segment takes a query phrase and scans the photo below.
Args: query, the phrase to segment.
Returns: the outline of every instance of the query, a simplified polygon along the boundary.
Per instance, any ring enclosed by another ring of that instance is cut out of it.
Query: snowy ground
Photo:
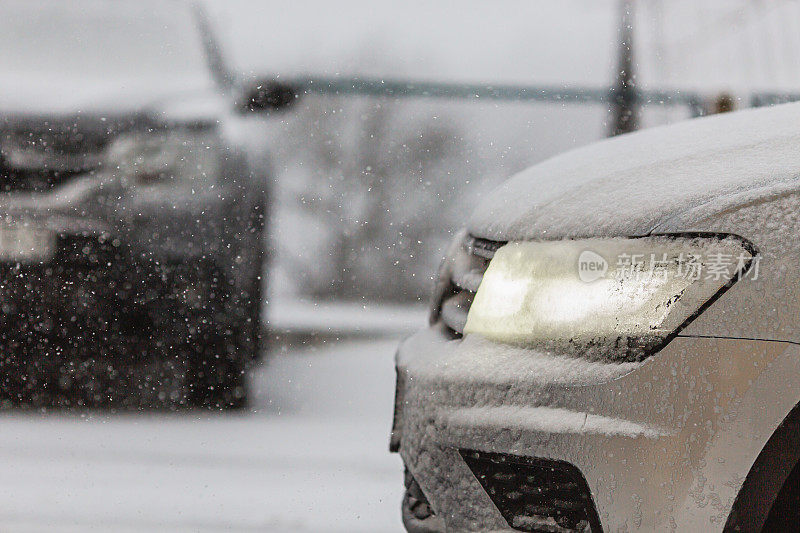
[[[422,326],[425,322],[428,310],[425,304],[400,306],[391,304],[324,302],[276,296],[270,298],[263,321],[272,332],[280,337],[322,335],[326,337],[371,336],[375,337],[408,335]]]
[[[402,465],[398,457],[387,452],[393,397],[393,356],[397,338],[352,340],[307,347],[276,354],[252,376],[255,393],[254,412],[232,416],[191,413],[172,415],[58,415],[6,414],[0,420],[0,531],[263,531],[388,532],[401,530],[399,506],[402,494]]]

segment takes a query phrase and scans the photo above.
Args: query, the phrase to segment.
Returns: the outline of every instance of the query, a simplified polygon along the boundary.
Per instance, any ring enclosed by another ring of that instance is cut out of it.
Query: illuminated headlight
[[[215,174],[210,167],[216,163],[212,153],[212,147],[203,134],[179,130],[170,131],[140,132],[125,134],[116,139],[108,151],[107,163],[115,173],[121,177],[127,185],[147,185],[169,183],[175,180],[186,180]]]
[[[478,334],[499,342],[569,353],[579,351],[581,356],[595,359],[640,360],[664,345],[720,294],[728,286],[747,273],[757,276],[757,258],[752,245],[736,237],[662,237],[623,238],[541,242],[512,242],[500,248],[491,261],[468,313],[465,334]]]

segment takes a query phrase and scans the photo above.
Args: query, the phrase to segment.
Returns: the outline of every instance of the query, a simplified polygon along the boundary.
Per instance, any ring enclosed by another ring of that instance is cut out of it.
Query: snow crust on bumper
[[[567,359],[533,351],[506,347],[472,336],[449,341],[438,324],[420,332],[402,344],[397,356],[400,398],[397,425],[401,456],[449,531],[498,531],[511,529],[457,452],[460,448],[562,460],[577,466],[586,478],[605,530],[721,530],[740,486],[766,440],[800,398],[800,378],[800,346],[786,343],[727,339],[678,337],[657,355],[641,363],[609,364]]]

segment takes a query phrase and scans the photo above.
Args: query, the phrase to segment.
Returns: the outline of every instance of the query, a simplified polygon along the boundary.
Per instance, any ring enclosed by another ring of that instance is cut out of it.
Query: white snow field
[[[393,358],[397,338],[382,340],[354,340],[274,354],[252,377],[255,393],[253,412],[234,415],[202,413],[164,414],[81,415],[8,413],[0,418],[0,531],[149,531],[384,532],[401,531],[400,504],[403,491],[403,473],[400,458],[387,452],[394,387]]]

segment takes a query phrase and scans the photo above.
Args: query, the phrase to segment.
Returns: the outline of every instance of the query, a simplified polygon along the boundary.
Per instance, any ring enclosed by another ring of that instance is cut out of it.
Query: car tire
[[[174,317],[176,338],[181,339],[182,358],[186,363],[186,388],[185,403],[190,407],[224,410],[245,408],[248,403],[247,358],[243,356],[229,306],[229,286],[221,270],[203,260],[194,264],[181,266],[175,278],[180,305],[178,314]]]
[[[266,222],[267,212],[265,203],[258,203],[251,212],[248,228],[253,235],[251,244],[242,251],[243,260],[250,265],[249,272],[249,278],[245,292],[242,296],[242,305],[246,314],[239,330],[239,339],[240,347],[248,361],[255,362],[260,361],[265,349],[265,339],[263,334],[262,317],[262,305],[264,293],[264,284],[265,268],[268,264],[268,260],[266,236]]]
[[[187,383],[189,391],[187,404],[191,407],[219,410],[236,410],[246,408],[248,404],[247,367],[240,361],[235,353],[231,354],[225,352],[225,346],[216,339],[190,355],[188,369]]]

